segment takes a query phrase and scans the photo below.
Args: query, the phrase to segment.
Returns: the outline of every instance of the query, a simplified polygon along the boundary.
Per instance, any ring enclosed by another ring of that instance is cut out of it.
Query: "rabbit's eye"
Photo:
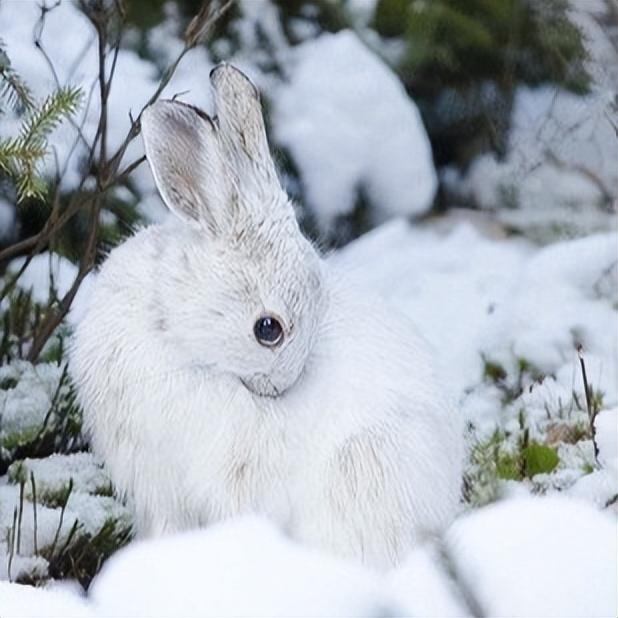
[[[280,322],[272,316],[267,315],[259,318],[254,325],[254,334],[258,342],[262,345],[269,347],[275,346],[281,343],[283,339],[283,329]]]

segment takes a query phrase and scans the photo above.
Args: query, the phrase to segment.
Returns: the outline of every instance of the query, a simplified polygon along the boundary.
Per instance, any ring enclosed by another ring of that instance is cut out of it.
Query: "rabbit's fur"
[[[420,535],[445,525],[455,512],[460,494],[462,442],[459,416],[450,408],[432,370],[432,359],[423,342],[406,319],[375,299],[356,294],[347,274],[319,256],[299,230],[292,206],[280,185],[269,153],[257,90],[240,71],[224,63],[211,74],[218,116],[212,119],[197,109],[172,100],[155,103],[141,117],[147,157],[162,198],[177,216],[164,224],[147,227],[112,252],[100,271],[86,317],[77,328],[72,347],[71,368],[95,451],[105,460],[117,489],[132,499],[139,534],[148,535],[208,524],[240,513],[264,513],[299,540],[384,568],[396,563]],[[262,314],[276,315],[284,326],[285,340],[277,347],[265,347],[257,342],[252,326]]]

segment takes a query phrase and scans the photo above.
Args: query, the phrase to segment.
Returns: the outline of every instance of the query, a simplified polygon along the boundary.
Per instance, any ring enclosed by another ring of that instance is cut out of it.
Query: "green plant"
[[[29,198],[43,199],[47,187],[39,169],[40,162],[49,153],[48,138],[51,132],[65,119],[73,115],[78,109],[82,96],[81,89],[72,87],[59,87],[41,102],[36,102],[29,89],[12,67],[9,58],[0,41],[0,97],[17,111],[21,111],[23,116],[18,137],[0,139],[0,167],[15,183],[18,200]]]

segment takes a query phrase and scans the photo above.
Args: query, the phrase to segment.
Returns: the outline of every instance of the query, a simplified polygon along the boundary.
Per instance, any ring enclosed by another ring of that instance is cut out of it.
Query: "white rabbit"
[[[280,184],[269,152],[257,89],[240,71],[224,63],[211,72],[217,115],[214,119],[187,104],[160,100],[143,113],[142,128],[147,157],[161,196],[176,217],[163,224],[147,227],[112,252],[100,271],[87,315],[77,328],[72,347],[72,373],[95,451],[105,460],[117,489],[133,499],[138,533],[147,536],[206,524],[250,511],[268,516],[296,539],[381,568],[395,564],[420,535],[444,526],[456,511],[460,495],[462,448],[461,424],[432,370],[432,357],[408,320],[375,299],[357,296],[347,274],[319,255],[300,231],[290,202]]]

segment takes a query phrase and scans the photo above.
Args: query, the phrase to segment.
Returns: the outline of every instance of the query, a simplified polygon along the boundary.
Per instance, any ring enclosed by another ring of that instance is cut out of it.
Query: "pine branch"
[[[24,143],[18,138],[0,140],[0,168],[10,174],[14,171],[14,163],[24,164],[29,160],[34,160],[39,159],[45,155],[45,148],[39,144],[28,144]]]
[[[39,173],[38,167],[41,160],[47,153],[47,139],[49,135],[60,123],[63,119],[71,116],[78,108],[82,94],[80,88],[64,87],[57,90],[46,98],[40,107],[32,107],[22,124],[19,137],[0,140],[0,167],[14,179],[19,202],[28,197],[42,198],[45,193],[45,184]]]
[[[6,100],[9,106],[15,108],[21,107],[25,110],[30,110],[34,108],[35,102],[30,90],[12,67],[10,60],[4,49],[3,41],[0,38],[0,99]]]
[[[45,143],[47,137],[60,123],[63,119],[72,115],[78,108],[82,94],[79,88],[69,86],[60,88],[48,96],[39,109],[33,110],[22,124],[20,138],[24,144]]]

